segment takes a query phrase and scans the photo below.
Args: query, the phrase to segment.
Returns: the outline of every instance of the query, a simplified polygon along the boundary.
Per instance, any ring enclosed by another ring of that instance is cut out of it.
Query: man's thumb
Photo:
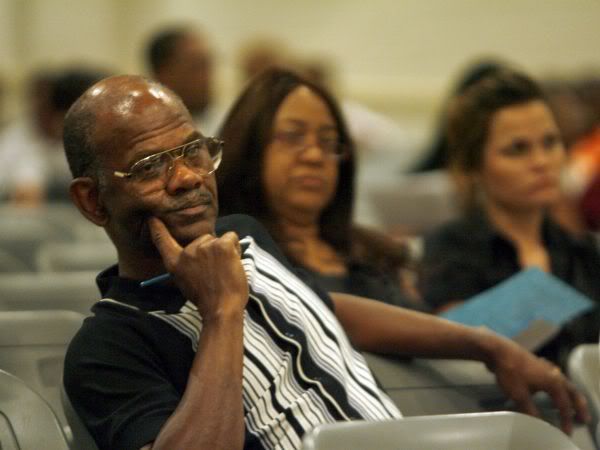
[[[167,270],[171,271],[171,269],[175,267],[177,260],[182,250],[181,246],[179,244],[170,233],[165,224],[159,219],[155,217],[150,217],[148,220],[148,224],[153,242],[160,253]]]

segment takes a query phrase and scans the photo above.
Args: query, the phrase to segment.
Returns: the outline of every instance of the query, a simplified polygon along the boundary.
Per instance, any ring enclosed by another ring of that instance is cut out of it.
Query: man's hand
[[[587,423],[590,419],[585,398],[581,395],[564,375],[559,368],[546,360],[535,356],[517,344],[507,339],[500,339],[492,360],[487,366],[495,373],[498,383],[509,398],[513,400],[520,411],[539,417],[539,412],[532,399],[531,394],[540,391],[546,392],[550,397],[560,413],[562,431],[571,435],[574,418]]]
[[[202,317],[205,322],[226,315],[243,313],[248,299],[248,286],[247,281],[240,258],[240,247],[238,237],[235,233],[229,232],[218,238],[209,234],[200,236],[183,249],[173,237],[160,219],[153,217],[148,221],[153,241],[160,253],[167,271],[174,276],[175,282],[186,298],[195,303]]]

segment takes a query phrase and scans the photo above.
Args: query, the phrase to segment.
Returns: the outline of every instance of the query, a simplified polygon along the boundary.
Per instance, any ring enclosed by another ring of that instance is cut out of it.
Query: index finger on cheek
[[[181,246],[179,244],[171,234],[165,224],[159,219],[155,217],[150,217],[148,220],[148,224],[151,234],[152,240],[161,255],[168,270],[173,268],[182,250]]]

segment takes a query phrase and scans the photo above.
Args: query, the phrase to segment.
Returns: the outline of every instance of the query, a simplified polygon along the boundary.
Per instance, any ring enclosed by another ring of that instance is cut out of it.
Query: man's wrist
[[[218,328],[223,325],[229,327],[243,324],[244,314],[244,308],[227,308],[223,307],[209,313],[202,314],[203,327],[211,326]]]

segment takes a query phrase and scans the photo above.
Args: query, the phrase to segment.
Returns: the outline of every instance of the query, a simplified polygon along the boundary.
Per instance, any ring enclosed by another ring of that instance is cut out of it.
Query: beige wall
[[[166,21],[185,20],[203,25],[213,37],[219,56],[222,92],[233,93],[236,79],[233,66],[236,50],[248,37],[258,34],[270,34],[278,37],[300,54],[317,53],[335,61],[343,93],[398,115],[412,111],[430,113],[458,70],[473,56],[484,54],[501,55],[537,75],[552,73],[568,76],[588,67],[600,67],[600,0],[394,0],[251,0],[0,0],[0,72],[7,80],[10,88],[18,89],[23,76],[30,70],[41,65],[87,60],[122,71],[141,70],[140,49],[143,40],[153,28]]]

